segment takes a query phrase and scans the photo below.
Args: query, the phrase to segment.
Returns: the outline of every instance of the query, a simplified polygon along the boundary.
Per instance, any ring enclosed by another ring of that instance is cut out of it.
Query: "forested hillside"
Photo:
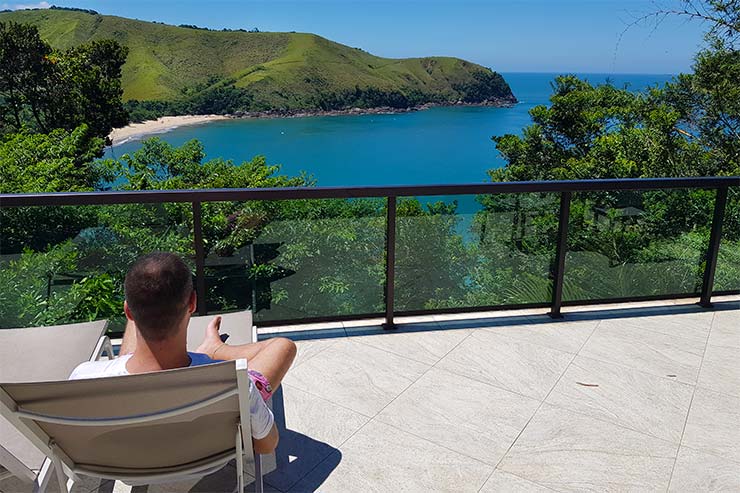
[[[456,58],[438,57],[402,59],[386,59],[334,42],[313,34],[205,30],[192,27],[179,27],[81,11],[58,9],[41,9],[0,13],[0,22],[30,23],[38,27],[41,37],[56,49],[66,49],[94,40],[113,39],[129,49],[128,57],[122,69],[123,98],[135,119],[149,113],[170,114],[197,113],[232,113],[238,111],[293,110],[326,110],[359,107],[365,108],[387,106],[402,108],[427,103],[483,103],[506,104],[516,100],[502,76],[485,67]]]

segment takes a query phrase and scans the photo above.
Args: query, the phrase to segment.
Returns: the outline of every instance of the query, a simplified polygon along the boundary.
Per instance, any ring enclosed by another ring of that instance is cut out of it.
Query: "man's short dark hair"
[[[139,331],[146,340],[161,341],[171,336],[178,329],[177,325],[185,314],[193,290],[192,273],[181,258],[174,254],[165,252],[153,252],[138,259],[130,268],[125,279],[125,296],[129,309]]]

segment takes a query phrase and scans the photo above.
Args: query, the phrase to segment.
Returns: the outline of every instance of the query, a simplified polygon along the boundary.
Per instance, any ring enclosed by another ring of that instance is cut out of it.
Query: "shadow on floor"
[[[272,465],[269,460],[264,460],[264,467],[267,472],[264,476],[265,491],[270,491],[271,487],[284,492],[295,486],[301,480],[300,491],[315,491],[333,471],[341,461],[341,452],[330,445],[293,430],[288,429],[286,425],[283,389],[281,386],[274,394],[272,400],[272,407],[275,420],[280,435],[280,439]]]

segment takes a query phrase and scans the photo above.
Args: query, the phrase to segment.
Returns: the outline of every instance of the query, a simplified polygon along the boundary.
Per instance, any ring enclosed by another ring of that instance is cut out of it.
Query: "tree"
[[[112,40],[95,41],[66,51],[53,51],[50,46],[41,39],[36,26],[14,23],[0,23],[0,114],[0,133],[18,132],[25,126],[37,132],[46,133],[58,128],[70,131],[85,123],[93,135],[105,138],[114,127],[122,126],[128,123],[128,115],[122,104],[121,67],[125,61],[128,49]]]
[[[24,122],[32,118],[41,129],[45,126],[39,113],[44,89],[48,87],[48,81],[53,70],[53,65],[49,58],[52,50],[40,37],[36,27],[28,24],[6,23],[0,22],[0,134],[9,128],[17,130],[21,128]]]

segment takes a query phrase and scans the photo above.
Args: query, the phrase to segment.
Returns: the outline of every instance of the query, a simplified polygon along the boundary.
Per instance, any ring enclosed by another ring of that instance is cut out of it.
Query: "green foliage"
[[[396,282],[396,295],[395,302],[397,310],[417,310],[435,307],[444,300],[459,299],[465,294],[465,274],[470,261],[470,250],[466,248],[461,235],[456,233],[461,217],[456,214],[457,202],[437,202],[425,204],[416,199],[399,200],[397,207]]]
[[[70,242],[58,245],[46,253],[37,253],[29,250],[0,268],[0,327],[16,327],[51,324],[59,320],[69,320],[75,306],[73,298],[52,289],[51,284],[52,279],[61,273],[69,270],[75,265],[76,253]]]
[[[25,132],[8,135],[5,140],[0,140],[0,193],[80,191],[92,190],[102,181],[112,179],[112,171],[103,165],[95,162],[94,158],[103,150],[103,139],[91,136],[87,126],[83,125],[71,131],[57,129],[48,134],[32,134]],[[25,248],[42,251],[49,245],[54,245],[70,237],[73,233],[94,222],[94,213],[88,210],[74,210],[70,208],[38,207],[25,207],[21,208],[0,209],[0,223],[3,231],[0,237],[0,250],[4,254],[20,253]]]
[[[62,51],[55,51],[42,40],[35,25],[0,22],[0,133],[20,132],[26,127],[46,133],[59,128],[70,131],[83,124],[87,125],[93,135],[105,138],[114,127],[122,126],[128,123],[128,115],[121,104],[121,68],[126,58],[127,49],[113,40],[96,40],[74,48]]]
[[[538,106],[529,111],[533,122],[520,134],[493,137],[498,150],[508,162],[505,168],[488,172],[494,181],[725,175],[740,176],[740,54],[735,47],[740,13],[737,2],[710,0],[703,5],[707,8],[689,15],[713,22],[708,38],[711,46],[697,54],[693,74],[683,74],[663,87],[655,87],[644,93],[636,93],[607,84],[594,86],[573,76],[556,77],[549,106]],[[564,297],[570,300],[698,292],[715,200],[715,191],[686,191],[587,193],[575,194],[571,203]],[[740,202],[734,193],[728,202],[723,239],[718,290],[734,284],[727,277],[737,273],[731,262],[737,255],[740,226]],[[525,296],[545,294],[545,283],[533,281],[524,285]],[[488,198],[482,202],[490,213],[498,210],[500,199]],[[523,252],[526,247],[511,240],[511,246]]]
[[[8,135],[4,140],[0,140],[0,193],[75,191],[92,190],[102,180],[110,179],[111,175],[109,170],[93,161],[101,153],[104,145],[103,139],[94,136],[85,124],[70,131],[57,129],[47,134],[24,132]]]

